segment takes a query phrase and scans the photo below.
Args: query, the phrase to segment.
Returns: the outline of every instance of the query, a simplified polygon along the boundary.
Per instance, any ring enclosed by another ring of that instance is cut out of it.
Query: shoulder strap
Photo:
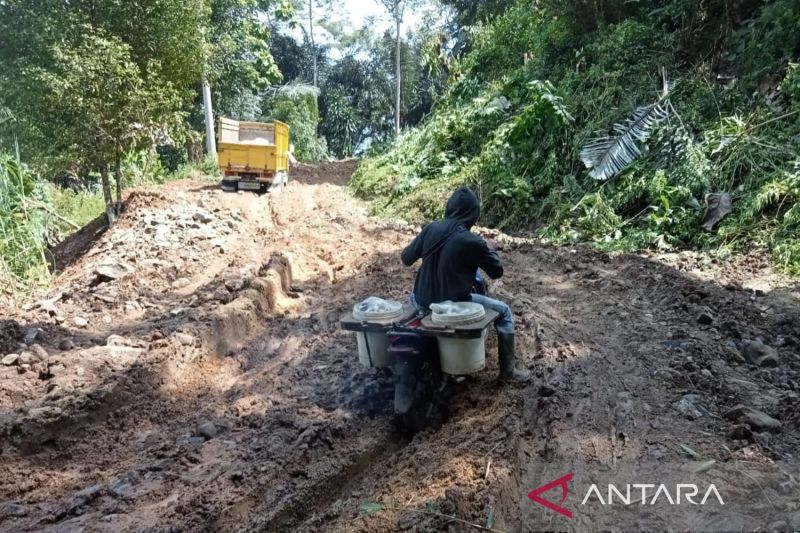
[[[456,234],[466,230],[466,229],[462,224],[458,224],[447,234],[440,239],[427,253],[422,256],[423,261],[424,260],[439,252],[444,245]]]

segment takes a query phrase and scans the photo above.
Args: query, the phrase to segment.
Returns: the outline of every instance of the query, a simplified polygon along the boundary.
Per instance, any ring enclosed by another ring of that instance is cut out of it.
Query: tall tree
[[[395,133],[395,91],[396,41],[393,28],[387,29],[383,34],[377,35],[372,25],[341,36],[339,49],[344,56],[332,64],[321,84],[320,107],[321,118],[320,133],[324,135],[332,152],[339,156],[350,156],[358,153],[370,145],[376,146],[387,142]],[[434,100],[444,89],[447,78],[437,69],[430,69],[423,60],[434,39],[440,38],[438,20],[435,16],[420,18],[418,13],[415,30],[406,34],[400,41],[401,87],[400,118],[403,126],[414,126],[430,111]]]
[[[405,9],[419,4],[419,0],[378,0],[381,5],[387,10],[395,25],[395,128],[395,134],[399,134],[401,125],[401,26]]]
[[[281,74],[270,50],[271,29],[265,22],[265,18],[281,21],[289,19],[294,13],[294,5],[284,0],[256,1],[252,0],[211,0],[211,17],[207,34],[206,67],[209,73],[209,81],[214,89],[215,106],[220,113],[252,118],[259,114],[260,93],[270,85],[281,80]],[[200,116],[194,116],[193,124],[198,127]]]
[[[284,83],[288,83],[302,79],[306,58],[306,53],[302,46],[291,36],[280,32],[278,27],[272,29],[269,45],[272,54],[281,73]]]
[[[404,0],[379,0],[381,4],[385,7],[394,21],[396,30],[395,33],[396,44],[395,53],[396,62],[395,69],[395,134],[400,134],[400,115],[401,81],[400,44],[400,36],[401,26],[405,4]]]
[[[78,168],[99,173],[102,179],[109,221],[113,220],[120,207],[122,186],[121,161],[126,152],[168,131],[175,133],[184,125],[183,112],[202,69],[202,39],[198,30],[206,24],[209,14],[206,0],[144,0],[137,2],[110,0],[103,2],[66,2],[59,0],[4,0],[0,5],[0,100],[14,112],[24,134],[23,147],[37,164],[46,160],[54,171]],[[112,198],[110,179],[112,174],[116,181],[116,199]]]
[[[314,14],[313,12],[314,0],[308,0],[308,15],[309,35],[312,59],[313,67],[313,86],[317,88],[318,82],[317,58],[316,51],[316,45],[314,35]]]
[[[485,22],[489,20],[493,17],[501,14],[512,5],[514,0],[439,0],[443,5],[452,7],[455,11],[456,17],[456,23],[460,26],[470,26],[480,22]]]
[[[314,87],[318,87],[319,83],[319,48],[315,29],[323,24],[317,10],[324,9],[326,13],[330,14],[337,2],[334,0],[295,0],[295,11],[297,15],[295,19],[290,23],[290,27],[298,27],[303,31],[304,37],[309,49],[309,54],[312,70],[311,81]]]

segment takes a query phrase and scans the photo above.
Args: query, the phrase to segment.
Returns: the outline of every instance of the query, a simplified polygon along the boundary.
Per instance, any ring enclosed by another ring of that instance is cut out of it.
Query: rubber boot
[[[499,380],[502,382],[527,382],[530,378],[530,371],[526,369],[520,369],[516,367],[515,344],[515,334],[502,334],[498,333],[499,363],[500,371]]]
[[[406,360],[402,361],[398,361],[392,366],[395,374],[394,397],[395,414],[402,415],[408,412],[413,402],[415,391],[416,393],[417,376],[416,376],[418,364],[412,360]]]

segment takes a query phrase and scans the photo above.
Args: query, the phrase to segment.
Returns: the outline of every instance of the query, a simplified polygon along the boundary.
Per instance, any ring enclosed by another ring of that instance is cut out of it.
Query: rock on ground
[[[217,436],[218,432],[218,429],[214,423],[210,421],[205,421],[197,425],[196,434],[203,437],[208,440],[209,440]]]
[[[763,343],[762,339],[757,339],[745,344],[742,350],[742,354],[746,361],[757,366],[770,367],[777,367],[779,364],[779,357],[777,351],[773,348]]]
[[[761,411],[739,404],[726,412],[725,417],[730,420],[737,421],[748,425],[756,431],[762,431],[779,432],[782,427],[782,423]]]

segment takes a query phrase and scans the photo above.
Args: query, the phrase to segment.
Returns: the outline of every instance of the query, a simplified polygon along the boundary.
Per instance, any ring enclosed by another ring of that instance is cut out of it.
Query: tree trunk
[[[109,226],[113,224],[116,218],[114,207],[113,197],[111,191],[107,165],[104,163],[100,168],[101,181],[105,203],[107,220]]]
[[[114,173],[116,189],[116,199],[115,212],[117,215],[121,214],[122,206],[122,179],[121,164],[119,152],[117,152],[115,159],[115,164]]]
[[[203,158],[203,148],[201,143],[196,141],[191,140],[187,140],[184,145],[187,154],[187,158],[189,162],[200,162]]]
[[[313,86],[317,87],[318,84],[317,59],[315,43],[313,29],[313,0],[308,0],[309,12],[309,38],[311,46],[312,61],[313,67]]]
[[[401,20],[399,12],[399,8],[396,7],[396,16],[395,20],[396,24],[396,74],[395,109],[395,131],[396,135],[400,135],[400,116],[401,94],[401,69],[400,52],[401,48],[400,43],[400,32]]]

